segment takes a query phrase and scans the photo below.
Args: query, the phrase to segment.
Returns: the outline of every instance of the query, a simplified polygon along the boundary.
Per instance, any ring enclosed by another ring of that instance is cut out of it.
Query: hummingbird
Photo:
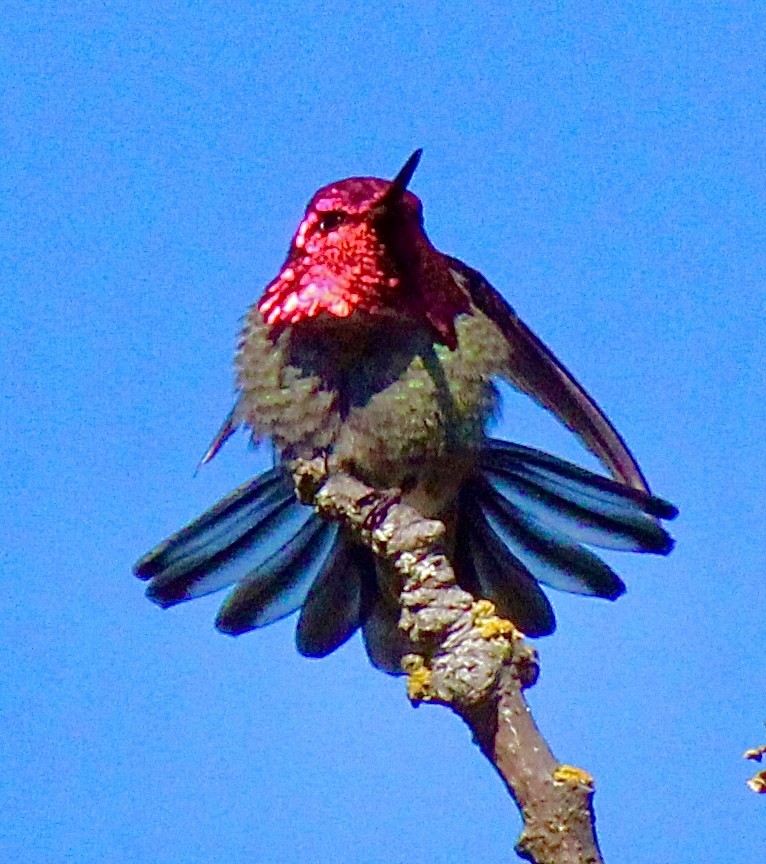
[[[219,631],[237,636],[299,611],[295,644],[304,657],[326,657],[360,628],[371,663],[386,672],[397,675],[410,643],[398,628],[397,586],[393,573],[341,525],[325,520],[296,498],[289,466],[292,460],[331,455],[334,466],[381,490],[393,490],[425,517],[443,520],[457,581],[473,595],[494,602],[497,612],[531,638],[550,634],[555,627],[554,611],[541,586],[613,600],[626,590],[621,578],[589,547],[668,554],[674,543],[661,523],[678,515],[674,505],[652,494],[639,465],[619,433],[593,399],[480,272],[435,248],[425,232],[421,200],[408,188],[423,151],[415,151],[393,180],[356,176],[322,187],[311,199],[278,274],[246,316],[236,355],[237,401],[201,462],[208,462],[238,427],[247,426],[254,440],[272,439],[276,466],[236,490],[142,558],[134,567],[151,600],[164,608],[232,586],[215,620]],[[489,437],[485,428],[499,410],[498,380],[506,381],[548,410],[596,455],[610,476],[593,472],[534,448]]]

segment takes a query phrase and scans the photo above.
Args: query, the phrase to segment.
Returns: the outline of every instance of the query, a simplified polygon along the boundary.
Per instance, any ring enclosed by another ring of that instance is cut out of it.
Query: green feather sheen
[[[358,475],[380,485],[393,485],[414,468],[417,474],[439,460],[470,454],[482,440],[484,425],[496,406],[496,395],[491,379],[507,369],[509,347],[497,327],[479,311],[459,315],[455,322],[458,342],[455,351],[435,342],[431,331],[397,319],[355,325],[351,319],[311,330],[296,325],[273,342],[256,309],[248,316],[237,360],[244,418],[257,436],[270,436],[286,456],[310,455],[331,448],[342,462],[349,462]]]

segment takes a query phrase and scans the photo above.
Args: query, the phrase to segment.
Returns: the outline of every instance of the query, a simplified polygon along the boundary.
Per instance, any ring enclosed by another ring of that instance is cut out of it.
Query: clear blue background
[[[680,505],[676,551],[668,560],[616,556],[629,593],[615,605],[555,595],[559,632],[538,644],[544,672],[529,698],[557,756],[594,772],[599,832],[608,862],[754,862],[766,844],[766,802],[748,791],[742,751],[766,736],[764,541],[764,354],[766,9],[758,2],[456,3],[172,2],[9,2],[4,3],[0,28],[0,294],[2,537],[0,857],[7,862],[273,862],[508,861],[520,824],[515,808],[459,721],[443,708],[410,708],[402,684],[370,669],[357,638],[325,661],[305,661],[293,650],[293,620],[234,641],[212,630],[217,597],[163,613],[146,601],[129,568],[140,553],[267,464],[239,438],[195,479],[193,468],[232,401],[231,362],[241,316],[277,271],[306,201],[318,185],[352,174],[392,175],[417,145],[426,153],[414,180],[434,243],[484,271],[599,399],[637,453],[656,491]],[[509,395],[500,434],[593,464],[544,413]]]

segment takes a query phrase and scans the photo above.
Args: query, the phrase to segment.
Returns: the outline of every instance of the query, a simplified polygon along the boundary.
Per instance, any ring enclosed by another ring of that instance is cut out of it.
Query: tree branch
[[[751,790],[760,794],[766,794],[766,770],[760,770],[746,782]],[[757,747],[749,749],[743,754],[744,758],[754,761],[760,762],[766,754],[766,745],[762,745]]]
[[[415,510],[346,474],[334,471],[324,458],[294,462],[293,472],[299,499],[314,506],[323,517],[341,522],[380,558],[393,567],[401,579],[399,627],[408,635],[413,647],[401,664],[408,677],[408,695],[413,703],[432,702],[448,706],[467,722],[480,748],[499,773],[520,810],[525,824],[515,849],[521,858],[538,864],[602,864],[596,837],[592,804],[593,780],[585,771],[558,763],[534,722],[522,692],[535,683],[538,673],[537,654],[511,622],[497,616],[492,602],[475,599],[459,586],[441,544],[446,530],[441,522],[425,519]]]

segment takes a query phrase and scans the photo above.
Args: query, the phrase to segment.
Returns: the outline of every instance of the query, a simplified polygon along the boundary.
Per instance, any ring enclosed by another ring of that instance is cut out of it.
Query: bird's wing
[[[225,419],[199,463],[197,469],[198,470],[212,460],[217,454],[229,438],[231,437],[241,424],[241,420],[239,415],[240,399],[238,396],[234,405]]]
[[[539,338],[521,320],[514,310],[480,273],[457,259],[450,259],[450,266],[456,279],[470,296],[476,307],[496,323],[510,344],[510,364],[508,376],[511,383],[549,410],[566,426],[581,438],[583,442],[602,462],[615,478],[636,489],[649,492],[648,484],[637,462],[623,439],[601,409],[574,377]]]

